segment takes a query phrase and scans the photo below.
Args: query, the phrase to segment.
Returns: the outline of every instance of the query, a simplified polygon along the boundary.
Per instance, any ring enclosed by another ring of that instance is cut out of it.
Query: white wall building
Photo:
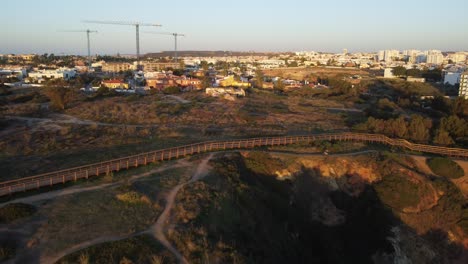
[[[47,79],[45,78],[52,79],[61,78],[67,80],[76,76],[76,72],[74,69],[66,68],[59,68],[61,69],[51,70],[42,70],[31,72],[28,75],[30,78],[38,80],[41,79]]]
[[[461,97],[465,97],[463,98],[468,99],[468,71],[465,71],[462,75],[461,73],[460,81],[459,92],[459,96]]]
[[[403,53],[403,55],[409,57],[416,56],[421,52],[418,50],[404,50]]]
[[[467,57],[466,56],[464,53],[459,52],[449,55],[449,59],[450,59],[455,63],[462,63],[466,62]]]
[[[3,68],[0,68],[0,75],[8,78],[13,77],[15,77],[21,80],[22,79],[27,76],[27,72],[26,68],[14,67],[7,67]]]
[[[383,50],[378,52],[378,60],[381,61],[390,62],[394,60],[395,58],[399,58],[400,56],[400,52],[397,50]]]
[[[425,61],[429,64],[442,64],[444,60],[444,56],[440,53],[432,53],[427,55],[427,61]]]
[[[393,68],[386,68],[384,71],[384,78],[396,78],[396,77],[393,72]]]

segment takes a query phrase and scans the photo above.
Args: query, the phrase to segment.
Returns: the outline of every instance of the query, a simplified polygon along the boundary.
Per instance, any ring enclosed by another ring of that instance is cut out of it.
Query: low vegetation
[[[16,247],[13,243],[6,241],[0,241],[0,262],[2,262],[10,259],[14,257],[16,253]]]
[[[36,211],[36,208],[33,206],[28,204],[18,203],[14,203],[6,205],[4,207],[0,208],[0,223],[10,223],[19,219],[20,219],[32,216]]]
[[[380,199],[392,208],[401,211],[405,208],[417,206],[420,202],[420,198],[425,194],[420,194],[420,184],[410,181],[407,176],[397,175],[387,175],[378,183],[374,187]]]
[[[73,253],[63,258],[56,263],[63,264],[80,263],[85,264],[89,263],[110,264],[120,263],[121,264],[129,264],[133,263],[144,264],[161,264],[176,263],[176,261],[171,253],[155,240],[148,235],[139,236],[122,240],[100,244]]]
[[[353,198],[341,192],[332,192],[321,179],[320,172],[313,170],[304,170],[299,176],[286,180],[279,180],[269,172],[275,169],[268,166],[277,162],[274,158],[261,154],[243,158],[239,156],[221,158],[213,163],[215,172],[204,180],[184,188],[178,196],[178,207],[176,213],[176,220],[180,226],[170,233],[170,238],[186,257],[195,263],[276,263],[339,262],[344,259],[361,263],[369,263],[372,254],[388,245],[386,238],[390,225],[393,220],[388,211],[379,203],[371,189],[366,189],[365,194],[358,198]],[[358,246],[352,239],[363,238]]]
[[[457,179],[463,177],[465,174],[464,170],[455,162],[452,160],[448,158],[437,157],[435,158],[431,158],[426,161],[428,165],[434,173],[434,174],[452,179]]]

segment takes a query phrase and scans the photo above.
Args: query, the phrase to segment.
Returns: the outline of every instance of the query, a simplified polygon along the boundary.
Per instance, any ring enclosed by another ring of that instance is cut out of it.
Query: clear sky
[[[437,0],[361,0],[357,1],[341,0],[246,0],[223,1],[219,0],[177,1],[137,0],[77,0],[73,1],[53,0],[3,0],[0,6],[0,54],[16,53],[86,54],[86,39],[84,33],[64,33],[59,30],[70,30],[91,29],[100,31],[92,36],[92,54],[135,54],[135,28],[130,26],[101,25],[81,23],[85,20],[136,21],[158,23],[164,25],[160,29],[144,28],[140,31],[159,31],[184,33],[188,36],[179,40],[179,50],[283,51],[311,50],[336,52],[346,48],[350,51],[376,51],[382,49],[438,49],[446,51],[468,50],[468,0],[441,1]],[[169,36],[140,33],[142,53],[173,49],[173,38]]]

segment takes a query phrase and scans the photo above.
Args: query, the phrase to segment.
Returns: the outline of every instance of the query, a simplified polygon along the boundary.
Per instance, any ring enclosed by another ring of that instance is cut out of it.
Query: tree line
[[[386,119],[378,119],[373,117],[369,117],[366,122],[354,126],[355,130],[387,135],[390,137],[407,139],[419,143],[427,143],[431,142],[438,145],[447,146],[454,145],[458,139],[462,139],[468,136],[468,122],[463,118],[453,115],[441,118],[437,125],[433,121],[431,118],[426,118],[420,115],[414,114],[408,120],[401,116],[397,118]]]
[[[402,66],[398,66],[394,68],[393,69],[393,73],[395,76],[404,77],[421,77],[431,81],[437,82],[442,80],[442,73],[441,69],[427,69],[427,68],[422,70],[414,68],[410,69],[406,69],[406,68]]]

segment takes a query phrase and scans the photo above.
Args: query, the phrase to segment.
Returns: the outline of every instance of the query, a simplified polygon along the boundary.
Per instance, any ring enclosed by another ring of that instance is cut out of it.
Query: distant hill
[[[178,51],[178,56],[183,57],[208,57],[231,56],[266,56],[278,54],[279,53],[267,52],[248,52],[228,51]],[[146,57],[171,57],[174,55],[174,51],[161,51],[163,52],[155,53],[150,53],[143,55]],[[286,53],[281,53],[284,54]]]

